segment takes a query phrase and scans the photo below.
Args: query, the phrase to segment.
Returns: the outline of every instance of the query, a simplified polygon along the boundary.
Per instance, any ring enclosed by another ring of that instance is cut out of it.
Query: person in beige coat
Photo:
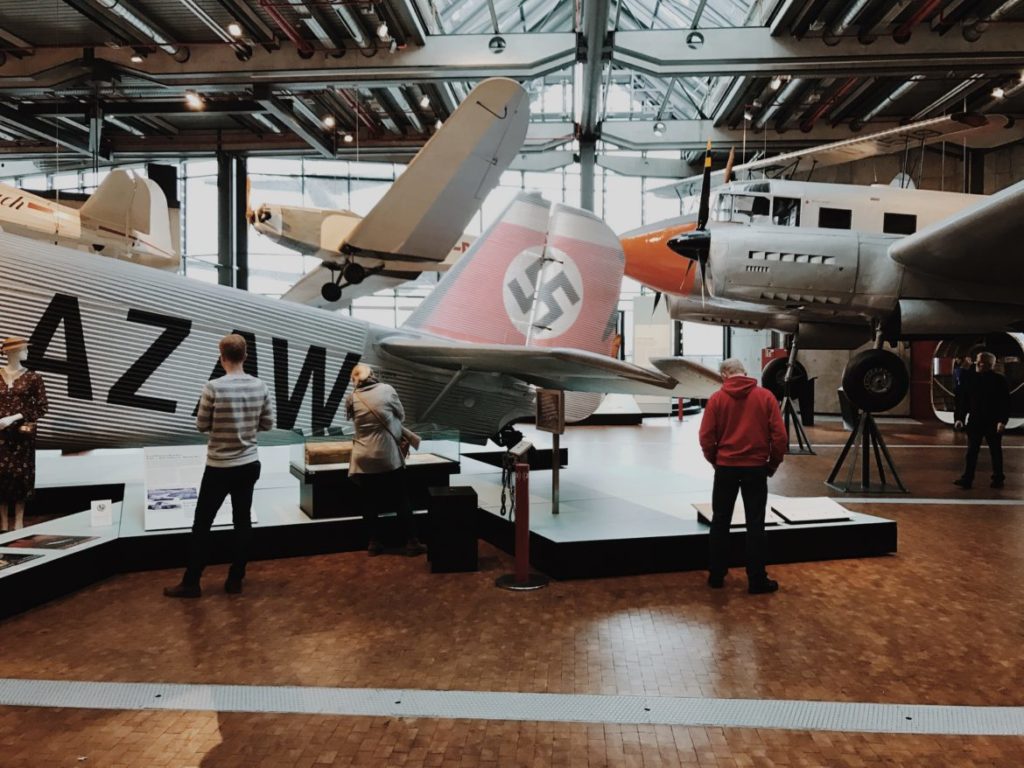
[[[391,385],[379,381],[370,367],[364,364],[354,366],[351,376],[353,387],[345,402],[347,416],[356,428],[349,468],[349,477],[360,490],[369,539],[368,554],[375,557],[384,551],[379,521],[379,512],[396,512],[406,541],[405,554],[411,556],[423,554],[425,549],[416,536],[407,487],[405,460],[401,446],[404,410],[397,393]]]

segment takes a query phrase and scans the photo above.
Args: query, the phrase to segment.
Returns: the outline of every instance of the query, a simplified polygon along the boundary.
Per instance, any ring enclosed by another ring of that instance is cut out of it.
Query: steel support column
[[[232,249],[232,226],[231,217],[233,198],[232,192],[233,178],[232,174],[233,160],[232,155],[220,151],[217,155],[217,221],[218,245],[217,276],[219,284],[231,286],[234,282],[234,261]]]
[[[235,268],[234,274],[236,287],[241,289],[248,290],[249,263],[248,258],[248,241],[249,225],[245,215],[248,206],[247,161],[244,156],[234,156],[233,191],[234,205],[231,214],[231,222],[233,226],[233,244]]]
[[[583,100],[580,118],[580,135],[583,140],[598,135],[601,112],[599,103],[600,99],[606,47],[609,4],[609,0],[586,0],[583,8],[582,31],[585,47],[585,57],[583,61],[582,82],[576,85],[582,89]]]
[[[595,209],[595,177],[596,155],[596,139],[581,139],[580,145],[581,189],[581,208],[593,213]]]

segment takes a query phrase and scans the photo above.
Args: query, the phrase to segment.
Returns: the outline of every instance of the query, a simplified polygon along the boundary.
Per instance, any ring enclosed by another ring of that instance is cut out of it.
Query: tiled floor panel
[[[941,503],[857,503],[856,510],[897,520],[900,552],[883,558],[774,566],[783,589],[774,595],[749,597],[742,572],[731,573],[724,591],[707,590],[701,572],[555,583],[543,591],[515,594],[494,588],[493,579],[512,568],[507,556],[483,544],[479,573],[432,575],[422,558],[368,557],[358,553],[254,563],[242,597],[220,593],[223,567],[209,570],[203,600],[171,602],[159,594],[179,573],[155,572],[122,575],[2,623],[0,677],[57,680],[481,691],[994,707],[1024,705],[1024,501],[1024,438],[1009,436],[1007,488],[995,492],[981,482],[970,495],[950,485],[961,469],[962,438],[938,429],[882,424],[891,445],[948,444],[948,448],[894,451],[903,479],[915,493]],[[1024,741],[1020,737],[891,735],[667,726],[476,721],[455,719],[34,709],[0,707],[0,765],[260,766],[369,765],[1019,766],[1024,764]],[[641,486],[631,488],[606,473],[603,480],[639,505],[648,497],[663,509],[683,473],[691,487],[710,486],[710,472],[694,448],[694,423],[661,422],[634,428],[573,430],[565,439],[574,466],[643,466]],[[787,495],[825,495],[823,481],[838,448],[822,448],[818,456],[790,458],[771,484],[772,492]],[[811,432],[819,444],[841,444],[843,433],[832,424]]]
[[[63,768],[70,766],[201,768],[317,768],[321,766],[392,766],[452,768],[586,768],[610,767],[645,768],[733,768],[767,766],[857,768],[999,768],[1024,765],[1024,741],[1018,738],[826,733],[670,726],[598,724],[593,725],[397,718],[348,718],[313,715],[269,715],[149,711],[43,710],[8,708],[0,710],[0,746],[4,768]]]

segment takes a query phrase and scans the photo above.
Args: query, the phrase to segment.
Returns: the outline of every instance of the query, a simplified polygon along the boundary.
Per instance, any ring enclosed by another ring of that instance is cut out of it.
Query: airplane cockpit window
[[[741,223],[751,223],[757,216],[770,216],[770,198],[765,196],[742,194],[720,194],[714,213],[714,221]]]
[[[909,235],[916,233],[917,219],[916,215],[910,214],[884,213],[883,232],[889,234],[894,234]]]
[[[775,197],[773,203],[773,208],[772,219],[774,224],[782,226],[799,226],[800,220],[801,200],[798,198]]]
[[[819,211],[818,224],[820,228],[844,229],[848,230],[851,229],[852,221],[852,211],[848,209],[842,209],[822,207]]]

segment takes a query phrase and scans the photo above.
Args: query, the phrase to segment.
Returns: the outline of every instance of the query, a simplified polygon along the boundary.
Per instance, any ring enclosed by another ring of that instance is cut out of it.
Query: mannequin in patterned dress
[[[0,349],[7,358],[7,363],[0,371],[0,528],[9,529],[9,508],[13,506],[15,514],[15,529],[23,528],[25,502],[35,490],[35,451],[36,423],[48,410],[44,383],[40,375],[25,368],[22,363],[27,355],[28,345],[26,339],[9,337],[0,342]]]

